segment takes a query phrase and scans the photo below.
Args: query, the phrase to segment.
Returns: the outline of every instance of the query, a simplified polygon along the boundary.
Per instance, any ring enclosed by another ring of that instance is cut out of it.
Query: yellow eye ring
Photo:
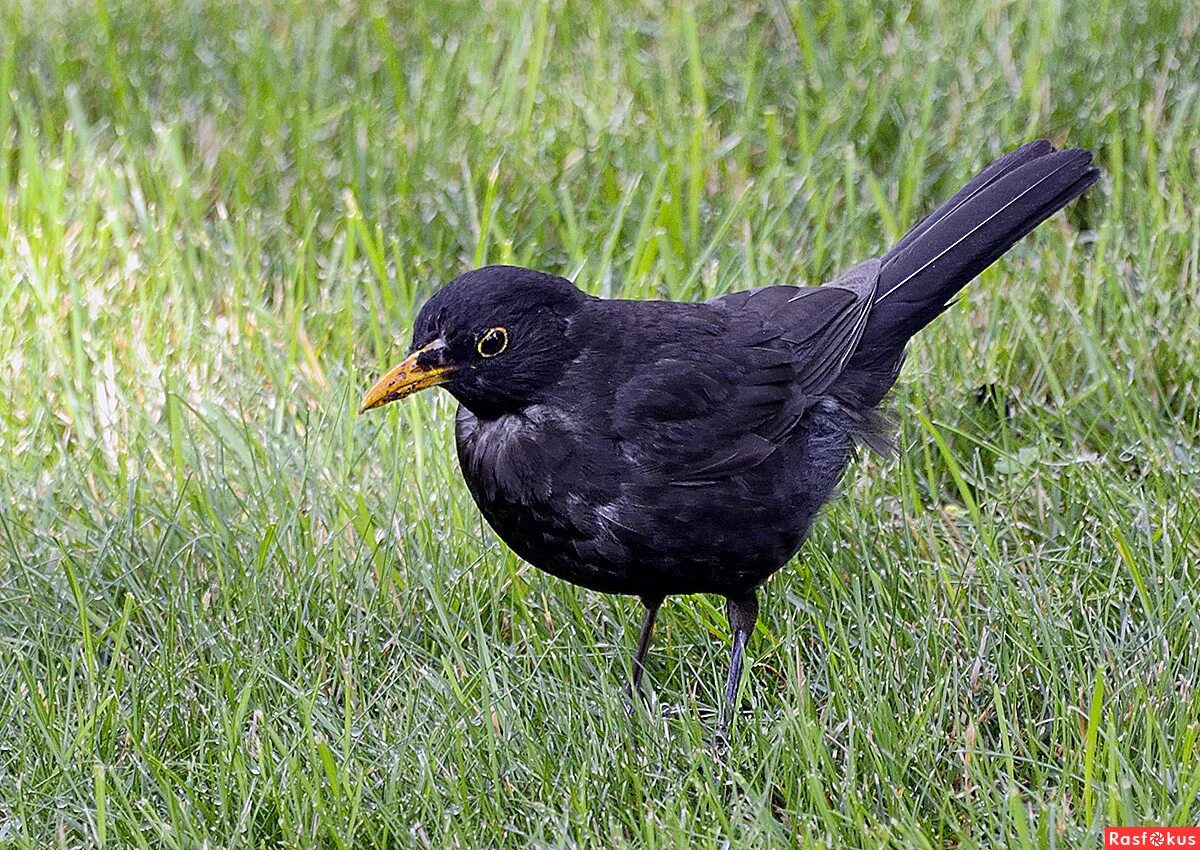
[[[478,352],[481,357],[488,358],[493,357],[501,353],[506,349],[508,342],[507,330],[503,327],[493,327],[479,336],[476,346]]]

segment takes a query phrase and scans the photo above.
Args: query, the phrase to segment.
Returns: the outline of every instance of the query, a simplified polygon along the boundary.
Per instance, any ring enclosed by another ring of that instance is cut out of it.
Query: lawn
[[[8,0],[0,15],[0,847],[1099,848],[1104,824],[1200,823],[1200,5],[1193,2],[915,2],[612,4]],[[1106,178],[991,269],[913,346],[894,399],[902,458],[861,457],[798,560],[769,581],[728,759],[710,746],[728,648],[720,599],[687,596],[665,606],[648,665],[650,700],[629,717],[622,697],[641,606],[562,584],[517,560],[481,522],[456,468],[450,398],[437,392],[358,418],[360,394],[402,351],[421,300],[456,273],[485,262],[515,262],[566,275],[597,295],[689,299],[776,282],[818,282],[880,251],[992,157],[1039,136],[1093,149]]]

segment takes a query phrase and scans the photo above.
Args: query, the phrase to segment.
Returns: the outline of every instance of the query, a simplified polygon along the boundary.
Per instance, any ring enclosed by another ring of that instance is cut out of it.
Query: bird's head
[[[363,397],[361,413],[430,387],[443,386],[480,418],[492,418],[537,403],[541,394],[559,378],[577,352],[565,333],[570,317],[590,298],[565,279],[513,266],[488,266],[460,275],[432,296],[422,308],[415,323],[408,357],[386,374]]]

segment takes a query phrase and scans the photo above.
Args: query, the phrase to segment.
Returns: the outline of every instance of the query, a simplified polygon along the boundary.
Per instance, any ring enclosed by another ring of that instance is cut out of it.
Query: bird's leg
[[[658,611],[663,601],[663,597],[653,597],[643,596],[642,601],[645,607],[645,611],[633,662],[632,677],[633,689],[641,695],[641,683],[644,667],[644,661]]]
[[[717,733],[717,742],[722,745],[728,742],[730,724],[736,705],[738,691],[743,669],[745,646],[757,620],[758,612],[758,604],[755,591],[751,592],[745,596],[739,598],[727,597],[727,615],[732,635],[732,652],[723,702],[720,712]]]

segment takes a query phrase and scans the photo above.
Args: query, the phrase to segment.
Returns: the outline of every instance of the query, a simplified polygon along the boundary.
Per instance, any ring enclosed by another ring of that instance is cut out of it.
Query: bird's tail
[[[1056,151],[1048,141],[1034,141],[1000,158],[979,173],[952,198],[915,226],[882,258],[875,300],[848,368],[880,375],[897,370],[907,341],[942,312],[961,289],[1034,228],[1082,193],[1098,179],[1100,171],[1091,165],[1092,155],[1084,149]]]

